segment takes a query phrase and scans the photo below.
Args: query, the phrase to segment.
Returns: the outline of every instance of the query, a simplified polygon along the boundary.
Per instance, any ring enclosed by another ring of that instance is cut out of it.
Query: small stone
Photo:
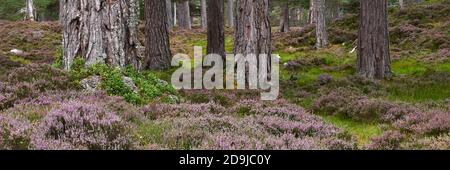
[[[138,89],[133,80],[129,77],[123,77],[123,83],[128,87],[135,93],[138,93]]]
[[[24,55],[24,51],[17,49],[13,49],[9,52],[12,54],[19,56],[23,56]]]
[[[94,92],[99,90],[101,82],[101,77],[97,76],[92,76],[87,78],[86,78],[80,81],[80,83],[83,89],[89,92]]]

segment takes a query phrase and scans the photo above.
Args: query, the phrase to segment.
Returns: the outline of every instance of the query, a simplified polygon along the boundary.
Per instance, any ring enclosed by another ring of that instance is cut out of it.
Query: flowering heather
[[[450,112],[434,111],[430,111],[428,112],[417,112],[406,115],[404,118],[395,122],[394,126],[399,129],[404,131],[411,132],[419,134],[432,134],[430,135],[437,134],[446,133],[450,132]]]
[[[233,108],[226,109],[212,102],[205,104],[173,105],[157,105],[149,106],[149,108],[164,110],[165,114],[153,121],[152,131],[147,133],[154,133],[154,127],[160,127],[165,132],[152,135],[152,139],[160,148],[181,149],[255,149],[257,150],[268,149],[348,149],[353,148],[354,144],[352,139],[342,139],[342,131],[326,123],[318,117],[310,114],[298,106],[289,104],[285,101],[264,102],[253,100],[243,100]],[[146,132],[142,132],[142,135],[147,136]]]
[[[30,131],[30,126],[29,122],[23,119],[18,118],[14,118],[8,115],[6,115],[0,114],[0,150],[3,149],[14,150],[23,149],[27,149],[28,147]]]
[[[128,130],[129,125],[123,121],[120,117],[98,105],[76,101],[70,101],[61,105],[60,108],[56,108],[49,112],[37,127],[36,130],[32,136],[31,143],[33,149],[45,150],[48,149],[103,149],[130,149],[134,147]]]
[[[401,149],[401,144],[404,139],[405,141],[405,136],[399,132],[395,131],[389,131],[378,137],[372,139],[372,143],[367,146],[367,149],[374,150],[396,150]]]

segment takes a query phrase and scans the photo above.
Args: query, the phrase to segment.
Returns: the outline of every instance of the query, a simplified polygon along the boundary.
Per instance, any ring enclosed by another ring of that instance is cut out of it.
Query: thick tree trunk
[[[180,28],[185,29],[190,29],[192,28],[191,21],[190,11],[189,2],[188,0],[181,0],[178,4],[178,11],[177,17],[178,15],[178,21],[177,21]]]
[[[207,19],[208,21],[207,12],[207,7],[206,0],[201,0],[201,28],[204,30],[206,30],[207,26]]]
[[[315,22],[316,30],[316,48],[322,48],[328,45],[328,36],[326,28],[325,11],[325,0],[312,0],[314,1],[315,9],[316,15],[315,13],[316,19],[316,24]]]
[[[234,26],[234,0],[227,0],[227,21],[228,27],[233,28]]]
[[[75,57],[80,57],[84,59],[87,65],[98,63],[105,63],[112,66],[124,67],[130,65],[137,69],[140,69],[140,57],[138,51],[140,44],[138,38],[138,4],[137,0],[119,0],[115,1],[105,0],[60,0],[61,8],[60,15],[63,32],[62,45],[63,43],[63,64],[66,69],[69,69]]]
[[[165,0],[166,2],[166,6],[167,18],[168,28],[172,28],[174,24],[172,13],[173,13],[172,10],[172,0]]]
[[[361,1],[360,7],[361,6],[359,30],[358,51],[358,61],[357,68],[359,74],[367,78],[371,78],[382,79],[391,76],[390,62],[389,45],[388,20],[387,19],[387,0],[365,0],[367,1]]]
[[[145,43],[145,50],[146,54],[143,65],[144,69],[150,69],[155,70],[164,69],[170,67],[171,61],[171,56],[169,38],[168,26],[166,21],[167,19],[166,4],[164,1],[154,0],[145,0],[144,2],[145,11],[145,36],[146,34]]]
[[[257,56],[260,54],[266,54],[270,56],[272,52],[271,45],[271,29],[269,19],[269,0],[237,0],[237,13],[235,29],[235,35],[234,54],[241,54],[245,55],[250,54],[254,54]]]
[[[289,19],[290,14],[289,7],[289,3],[287,2],[285,2],[282,7],[281,10],[282,10],[280,18],[280,32],[288,32],[290,31],[289,24],[290,20],[289,22],[290,17]]]
[[[35,13],[33,0],[26,0],[26,7],[25,20],[29,20],[34,21],[35,19]]]
[[[208,38],[207,53],[210,54],[218,54],[224,57],[225,57],[225,44],[224,23],[224,0],[208,0],[207,10],[208,16]]]

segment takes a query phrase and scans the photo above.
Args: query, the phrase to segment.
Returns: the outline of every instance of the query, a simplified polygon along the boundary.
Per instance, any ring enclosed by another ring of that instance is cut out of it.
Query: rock
[[[123,83],[128,87],[135,93],[138,93],[138,89],[133,80],[129,77],[123,77]]]
[[[179,97],[175,95],[169,95],[167,96],[170,100],[171,101],[172,101],[176,103],[180,103],[181,101]]]
[[[19,56],[23,56],[25,53],[24,51],[17,49],[12,49],[10,52],[11,54]]]
[[[92,76],[87,78],[86,78],[80,81],[80,83],[84,90],[91,92],[99,91],[101,82],[101,77],[97,76]]]
[[[101,77],[99,76],[91,76],[80,81],[80,83],[84,91],[85,90],[90,92],[94,92],[100,90],[100,86],[102,82]],[[123,77],[123,79],[122,80],[125,85],[126,86],[130,88],[134,93],[138,93],[138,89],[134,82],[131,78],[127,77]]]

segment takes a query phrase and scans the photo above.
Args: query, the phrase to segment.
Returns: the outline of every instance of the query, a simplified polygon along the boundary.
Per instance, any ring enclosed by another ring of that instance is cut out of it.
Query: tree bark
[[[63,33],[62,43],[63,45],[63,64],[65,69],[69,69],[75,57],[81,57],[86,61],[86,65],[98,63],[105,63],[111,66],[123,67],[130,65],[137,69],[140,69],[140,57],[138,51],[140,44],[138,37],[138,5],[137,0],[119,0],[115,1],[105,0],[81,0],[77,1],[71,0],[61,0],[61,9],[60,14]]]
[[[280,18],[280,32],[288,32],[290,31],[289,24],[290,20],[289,22],[290,17],[289,19],[290,14],[289,7],[289,3],[288,1],[284,3],[281,9],[282,9],[282,10]]]
[[[27,20],[34,21],[35,19],[35,13],[33,0],[26,0],[26,9],[25,20]]]
[[[380,79],[386,78],[391,76],[389,44],[388,22],[387,17],[387,0],[368,0],[364,1],[361,1],[360,21],[359,28],[358,51],[358,60],[357,65],[358,73],[366,78],[375,79],[373,78]]]
[[[326,21],[327,23],[331,23],[334,20],[338,18],[339,18],[340,6],[340,2],[337,0],[325,0],[325,15]]]
[[[207,24],[207,21],[208,20],[207,13],[207,7],[206,0],[201,0],[201,28],[204,30],[206,30],[208,22]]]
[[[315,13],[316,19],[315,25],[316,27],[316,48],[322,48],[328,45],[328,36],[326,28],[325,11],[325,0],[312,0],[314,1],[315,9],[316,15]]]
[[[405,6],[404,1],[405,0],[399,0],[399,6],[401,10],[403,10]]]
[[[208,16],[208,26],[207,51],[208,54],[218,54],[222,56],[223,57],[225,57],[225,43],[224,22],[224,0],[208,0],[207,10]]]
[[[168,28],[172,28],[174,24],[172,13],[173,13],[172,10],[172,1],[170,0],[165,0],[166,2],[166,6],[167,18]]]
[[[164,1],[154,0],[144,0],[145,16],[145,36],[146,34],[145,43],[145,50],[146,54],[143,65],[145,69],[157,70],[164,69],[170,67],[171,61],[171,53],[170,48],[168,27],[167,20],[166,4]]]
[[[234,0],[227,0],[227,19],[228,27],[233,28],[235,24],[234,23]]]
[[[315,24],[317,19],[316,13],[317,15],[316,8],[317,8],[315,4],[316,1],[314,0],[310,0],[310,4],[309,17],[309,24]]]
[[[271,29],[269,19],[269,0],[237,0],[236,12],[237,12],[236,22],[235,29],[235,35],[234,54],[241,54],[245,55],[250,54],[255,54],[257,57],[260,54],[266,54],[270,57],[272,53],[271,42]]]
[[[188,0],[182,0],[176,4],[178,4],[178,21],[177,21],[180,28],[183,29],[190,29],[192,28],[191,21],[190,11],[189,2]]]

